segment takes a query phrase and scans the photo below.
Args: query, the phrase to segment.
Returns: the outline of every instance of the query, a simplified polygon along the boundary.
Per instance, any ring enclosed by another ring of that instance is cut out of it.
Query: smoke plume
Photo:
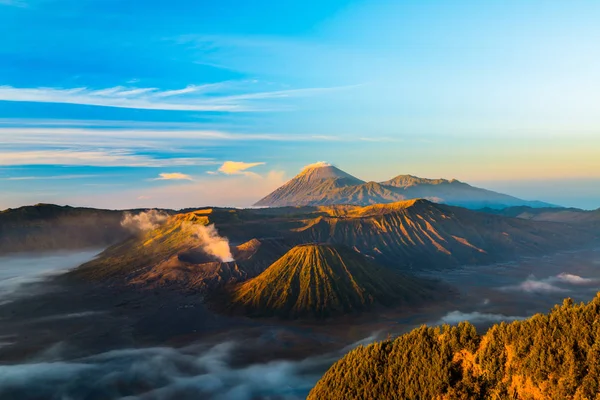
[[[194,224],[186,225],[198,239],[203,251],[210,255],[211,255],[223,262],[230,262],[234,261],[233,254],[232,256],[228,239],[219,235],[217,230],[213,224],[207,226]]]
[[[126,212],[121,222],[121,225],[133,233],[138,233],[156,229],[167,220],[168,216],[166,213],[153,209],[135,215],[129,212]]]

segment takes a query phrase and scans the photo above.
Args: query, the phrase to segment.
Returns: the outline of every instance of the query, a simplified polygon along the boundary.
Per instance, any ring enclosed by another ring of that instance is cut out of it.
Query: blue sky
[[[0,119],[0,209],[39,202],[106,207],[186,207],[208,205],[247,206],[297,173],[303,165],[326,160],[365,180],[385,180],[402,173],[431,177],[455,178],[522,197],[587,208],[600,208],[600,3],[593,1],[340,1],[242,1],[0,0]]]

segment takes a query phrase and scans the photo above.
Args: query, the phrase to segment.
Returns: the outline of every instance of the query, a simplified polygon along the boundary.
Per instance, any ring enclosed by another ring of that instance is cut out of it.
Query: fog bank
[[[48,253],[43,253],[27,255],[22,255],[0,256],[0,303],[9,301],[12,296],[32,295],[32,293],[18,290],[24,285],[41,281],[53,275],[62,273],[94,258],[101,250],[89,250],[83,251],[68,252],[64,251]]]

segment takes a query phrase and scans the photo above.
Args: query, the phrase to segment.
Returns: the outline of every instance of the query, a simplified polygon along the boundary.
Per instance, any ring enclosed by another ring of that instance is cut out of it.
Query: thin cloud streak
[[[214,160],[207,158],[176,158],[160,159],[145,155],[136,154],[128,150],[70,150],[42,150],[26,151],[6,152],[0,153],[0,166],[35,165],[63,165],[96,166],[149,167],[188,166],[211,165],[217,164]]]
[[[157,139],[165,139],[171,141],[175,139],[199,139],[217,141],[266,141],[289,142],[329,142],[333,141],[344,142],[359,142],[363,139],[346,135],[335,136],[327,135],[268,133],[240,133],[217,130],[190,129],[183,125],[181,129],[153,129],[117,128],[113,129],[86,127],[36,127],[32,126],[22,127],[2,127],[0,122],[0,141],[3,145],[12,144],[37,144],[64,143],[65,139],[70,144],[75,137],[78,141],[85,138],[104,138],[113,140],[138,139],[150,140]],[[372,137],[370,141],[385,141],[385,138]]]
[[[4,141],[17,143],[27,136],[47,136],[54,138],[57,136],[89,136],[123,138],[143,138],[196,139],[235,140],[263,140],[286,141],[306,140],[311,138],[306,136],[296,135],[266,134],[253,134],[233,133],[214,130],[157,130],[135,129],[97,129],[75,128],[0,128],[0,137],[6,137]]]
[[[57,175],[55,176],[32,176],[10,177],[4,179],[7,180],[12,181],[35,180],[60,180],[83,179],[99,177],[102,175]]]
[[[129,88],[121,86],[96,90],[85,87],[73,88],[20,88],[9,86],[0,86],[0,101],[75,104],[108,107],[136,109],[184,111],[230,112],[271,111],[283,107],[267,108],[255,103],[260,100],[277,99],[306,96],[347,88],[343,87],[308,88],[235,94],[217,94],[215,89],[222,87],[227,83],[218,83],[203,85],[190,85],[182,89],[170,90],[161,90],[157,88]],[[209,97],[206,93],[213,93]]]

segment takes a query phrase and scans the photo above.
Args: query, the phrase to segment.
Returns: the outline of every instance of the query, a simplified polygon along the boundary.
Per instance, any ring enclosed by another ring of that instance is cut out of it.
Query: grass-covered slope
[[[230,300],[231,307],[238,309],[251,316],[276,316],[285,318],[308,317],[319,318],[365,310],[375,305],[416,304],[431,296],[433,291],[430,285],[395,273],[378,266],[356,251],[345,247],[322,244],[304,244],[293,248],[257,277],[242,284],[234,290]]]
[[[556,306],[548,315],[538,314],[524,321],[495,325],[484,335],[478,335],[474,327],[465,322],[455,327],[446,326],[435,328],[422,327],[395,339],[356,348],[332,366],[312,390],[308,398],[313,400],[334,399],[521,399],[526,400],[558,399],[600,400],[600,294],[588,304],[573,304],[569,298],[560,307]]]

